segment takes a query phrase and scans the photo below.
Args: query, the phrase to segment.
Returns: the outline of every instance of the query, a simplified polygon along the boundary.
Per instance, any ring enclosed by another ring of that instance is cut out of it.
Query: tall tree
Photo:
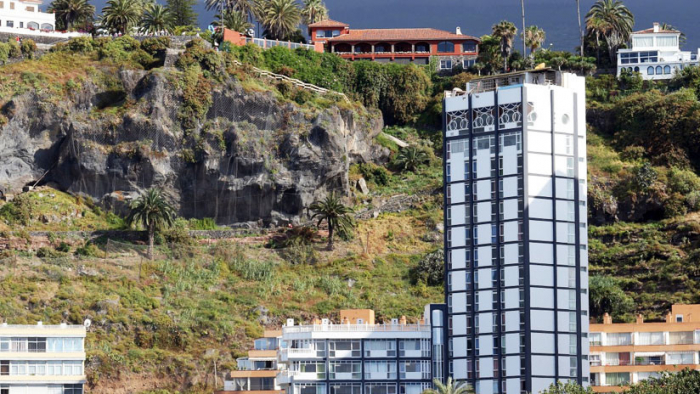
[[[254,17],[255,1],[253,0],[205,0],[206,10],[218,10],[221,15],[222,11],[224,14],[228,11],[236,11],[240,13],[246,17],[248,21],[252,21]]]
[[[47,9],[48,12],[54,13],[56,18],[56,30],[69,30],[77,24],[85,24],[93,19],[95,11],[95,7],[86,0],[54,0]]]
[[[328,10],[322,0],[304,0],[302,9],[301,14],[303,18],[304,23],[307,25],[318,22],[324,20],[328,18]]]
[[[172,225],[175,217],[175,209],[168,203],[160,190],[155,188],[151,188],[135,200],[130,207],[131,211],[127,217],[127,222],[130,226],[137,225],[141,225],[147,230],[148,236],[148,255],[149,259],[153,260],[153,251],[155,231]]]
[[[344,231],[349,231],[354,224],[351,214],[353,209],[345,205],[334,193],[332,193],[324,199],[315,201],[308,207],[313,213],[312,220],[318,217],[318,227],[324,220],[327,222],[329,234],[328,239],[328,249],[333,251],[335,230]]]
[[[539,48],[541,48],[546,38],[546,34],[545,31],[537,26],[533,25],[526,28],[522,35],[522,37],[527,47],[530,48],[530,58],[534,57],[534,52]]]
[[[517,27],[511,22],[504,20],[492,26],[492,36],[498,38],[500,41],[500,45],[501,55],[503,59],[503,68],[504,72],[508,72],[508,59],[512,51],[513,41],[517,33]]]
[[[585,47],[584,38],[584,34],[582,30],[581,12],[580,7],[580,0],[576,0],[577,12],[578,25],[579,31],[578,31],[580,39],[580,55],[583,59],[584,55],[584,45]]]
[[[196,26],[197,22],[197,13],[193,10],[197,0],[167,0],[167,6],[172,16],[174,26]]]
[[[424,164],[429,160],[428,156],[426,152],[414,146],[410,146],[401,150],[395,158],[394,165],[403,171],[409,171],[414,172],[420,165]]]
[[[481,41],[479,48],[478,62],[484,65],[484,69],[488,73],[494,73],[499,67],[501,63],[501,49],[500,39],[494,36],[485,35],[481,37]]]
[[[615,63],[615,59],[617,50],[621,45],[629,40],[634,24],[634,17],[630,10],[619,0],[598,0],[591,8],[586,16],[587,26],[594,26],[598,34],[604,38],[608,47],[610,61]]]
[[[173,24],[172,16],[168,8],[158,4],[154,4],[146,9],[141,20],[140,26],[143,33],[152,34],[168,34],[172,32]]]
[[[218,19],[214,22],[214,26],[222,26],[228,29],[236,31],[242,33],[246,33],[248,29],[252,28],[252,24],[248,22],[248,18],[242,13],[238,11],[234,10],[225,10],[223,16],[221,14],[217,14],[214,18]]]
[[[141,16],[141,12],[140,5],[137,0],[108,0],[102,11],[102,22],[107,29],[114,32],[124,34],[128,33],[129,29],[137,24]]]
[[[259,20],[267,31],[272,36],[269,38],[280,39],[287,39],[297,28],[301,21],[301,13],[295,0],[261,0],[258,8]]]

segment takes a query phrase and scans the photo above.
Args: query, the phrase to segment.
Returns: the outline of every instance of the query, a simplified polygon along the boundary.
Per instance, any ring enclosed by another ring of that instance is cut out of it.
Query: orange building
[[[282,334],[281,330],[266,330],[262,338],[254,340],[254,350],[248,351],[248,357],[240,358],[237,360],[238,366],[238,370],[230,372],[224,383],[224,391],[218,393],[274,394],[281,394],[283,392],[276,383],[276,377],[279,372],[277,361],[277,353],[280,346],[280,338]]]
[[[470,67],[476,60],[480,40],[475,37],[461,34],[461,28],[457,27],[455,33],[431,28],[381,29],[350,29],[348,24],[332,20],[325,20],[308,25],[309,35],[313,43],[326,43],[326,51],[336,53],[340,56],[349,60],[368,60],[382,62],[429,64],[431,57],[435,57],[437,61],[437,67],[441,70],[451,70],[455,67],[460,66],[464,68]]]
[[[685,369],[700,369],[700,305],[673,305],[671,312],[667,314],[665,322],[644,322],[642,315],[638,315],[636,323],[613,323],[609,315],[605,315],[603,324],[591,324],[589,337],[590,343],[590,365],[591,377],[590,382],[595,392],[607,393],[614,392],[621,392],[624,387],[651,377],[658,377],[663,372],[673,372]]]

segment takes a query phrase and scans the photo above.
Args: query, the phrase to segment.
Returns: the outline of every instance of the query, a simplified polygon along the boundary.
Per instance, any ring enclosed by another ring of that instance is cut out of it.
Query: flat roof
[[[332,42],[370,41],[414,41],[455,40],[471,40],[480,42],[479,38],[473,36],[453,33],[447,31],[430,28],[399,28],[395,29],[350,29],[349,33],[332,38],[327,41]]]

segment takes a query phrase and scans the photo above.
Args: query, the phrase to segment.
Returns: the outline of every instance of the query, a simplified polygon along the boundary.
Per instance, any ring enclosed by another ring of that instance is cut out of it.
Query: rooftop
[[[662,26],[658,23],[654,23],[652,28],[650,28],[634,32],[631,34],[644,34],[665,33],[680,34],[680,31],[673,29],[662,29]]]
[[[464,40],[473,40],[480,42],[479,38],[467,35],[458,34],[442,30],[430,28],[402,28],[398,29],[351,29],[349,33],[329,39],[329,42],[371,41],[410,41],[425,40],[429,41],[436,40],[453,40],[457,39]]]
[[[329,19],[328,19],[314,23],[308,25],[309,28],[316,27],[346,27],[350,26],[346,23],[341,22]]]

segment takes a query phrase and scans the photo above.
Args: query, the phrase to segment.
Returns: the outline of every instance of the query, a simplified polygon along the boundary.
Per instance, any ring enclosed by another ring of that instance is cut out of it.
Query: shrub
[[[165,36],[161,37],[146,38],[141,44],[141,49],[149,53],[150,55],[154,56],[160,52],[164,51],[171,46],[171,41],[169,37]]]
[[[276,264],[269,261],[262,262],[253,260],[234,260],[232,269],[242,277],[247,280],[262,281],[267,280],[272,278]]]
[[[413,273],[414,281],[419,282],[424,282],[432,286],[438,286],[443,284],[444,280],[444,249],[438,249],[436,251],[426,254],[419,262]]]
[[[21,51],[24,56],[30,59],[34,59],[34,53],[35,53],[37,49],[37,45],[36,44],[33,40],[29,39],[23,39],[21,42]]]
[[[606,312],[614,316],[612,317],[620,316],[633,310],[635,301],[622,290],[617,280],[611,277],[594,275],[589,278],[589,288],[590,308],[592,316],[603,316]]]
[[[22,56],[21,48],[20,47],[19,43],[15,40],[11,38],[7,40],[7,44],[9,49],[8,54],[10,58],[18,58]]]
[[[314,99],[314,93],[308,90],[300,88],[296,88],[293,94],[292,95],[292,99],[298,104],[302,105]]]
[[[373,182],[377,185],[381,186],[385,186],[389,184],[390,180],[390,173],[383,167],[381,167],[373,163],[362,163],[357,166],[358,170],[362,175],[365,180],[369,182]]]
[[[82,53],[90,52],[94,50],[93,42],[92,38],[85,36],[76,37],[69,40],[65,48],[73,52],[77,52]],[[104,42],[104,39],[101,41]]]
[[[46,247],[41,247],[36,251],[36,256],[40,258],[57,258],[62,257],[66,254],[65,253]]]
[[[9,59],[9,55],[10,49],[8,44],[0,42],[0,65],[4,65],[7,61]]]
[[[123,36],[104,43],[106,44],[99,49],[99,59],[107,59],[117,63],[122,63],[131,59],[132,53],[140,49],[140,45],[139,41],[130,36]]]
[[[137,50],[131,54],[131,59],[134,63],[138,63],[146,69],[153,68],[155,60],[153,56],[152,56],[147,52],[143,50]]]
[[[193,130],[197,128],[199,121],[203,119],[212,103],[212,97],[211,93],[212,87],[211,83],[203,76],[199,67],[195,64],[185,69],[181,82],[183,98],[183,103],[178,116],[185,130]]]
[[[56,247],[56,249],[57,251],[66,253],[70,251],[70,245],[67,243],[63,241]]]
[[[279,251],[280,256],[286,260],[289,264],[308,264],[312,265],[317,263],[319,257],[317,251],[311,243],[305,241],[304,237],[294,237],[285,242],[285,247]]]
[[[693,172],[689,170],[684,170],[672,167],[668,174],[668,187],[674,192],[685,194],[700,190],[700,178]]]
[[[685,199],[683,195],[679,193],[672,193],[664,202],[664,216],[667,218],[672,218],[685,215],[688,210]]]
[[[75,252],[76,255],[86,257],[96,257],[103,258],[106,254],[101,250],[94,244],[90,242],[88,242],[83,245],[77,248]]]
[[[206,218],[198,219],[193,218],[189,220],[188,227],[192,230],[216,230],[218,227],[214,219],[213,218],[205,217]]]
[[[236,59],[245,64],[249,64],[255,66],[259,66],[263,64],[263,50],[256,45],[252,44],[246,44],[248,45],[233,47],[231,51]]]
[[[691,211],[700,211],[700,191],[694,191],[685,196],[685,201]]]
[[[186,49],[180,56],[176,62],[176,66],[181,69],[185,70],[193,65],[198,64],[202,71],[206,72],[208,75],[217,76],[223,71],[222,66],[221,59],[215,51],[207,46],[203,40],[199,39],[194,39],[186,44]]]

